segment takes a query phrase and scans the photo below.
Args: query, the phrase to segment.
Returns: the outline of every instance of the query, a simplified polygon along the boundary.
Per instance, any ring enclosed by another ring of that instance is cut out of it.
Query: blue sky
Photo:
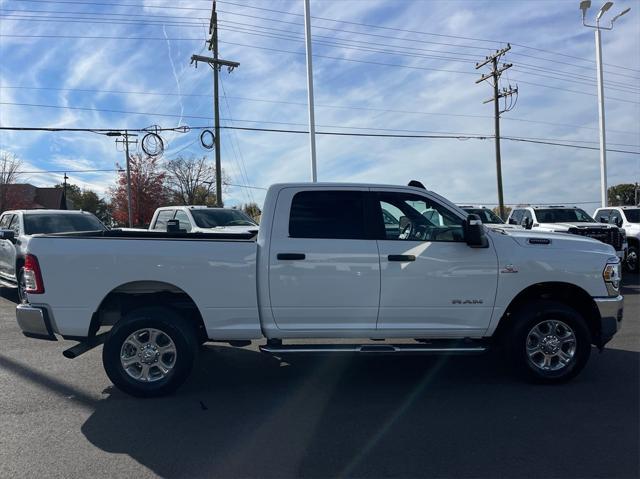
[[[582,27],[578,1],[508,1],[312,0],[316,121],[319,131],[390,133],[407,131],[480,135],[493,135],[493,105],[481,103],[492,95],[489,84],[476,84],[474,62],[511,41],[512,48],[504,60],[515,65],[503,77],[503,86],[518,86],[520,93],[516,107],[503,115],[502,134],[598,147],[598,128],[593,31]],[[190,56],[203,50],[211,4],[209,0],[164,1],[160,0],[0,0],[0,125],[82,128],[143,128],[152,124],[204,126],[212,124],[212,74],[209,67],[189,65]],[[307,120],[302,0],[260,1],[218,1],[221,57],[242,63],[232,74],[222,71],[222,125],[267,128],[305,129]],[[378,138],[347,136],[317,136],[319,180],[405,184],[417,178],[436,191],[457,202],[497,203],[493,140]],[[599,152],[594,150],[502,141],[505,202],[597,202],[599,198]],[[632,7],[611,32],[603,32],[608,148],[640,152],[640,2],[619,0],[608,15]],[[225,130],[222,135],[222,161],[231,183],[262,187],[282,181],[307,181],[310,175],[307,135]],[[0,149],[12,152],[22,160],[26,171],[69,169],[112,169],[124,159],[112,138],[86,133],[1,132]],[[608,153],[609,184],[640,181],[640,155]],[[214,156],[199,145],[199,130],[184,134],[166,133],[165,160],[179,154]],[[115,173],[69,173],[72,182],[103,192],[115,181]],[[232,186],[225,194],[227,205],[263,200],[265,191]],[[23,179],[42,186],[60,182],[62,175],[29,174]],[[589,14],[593,16],[601,4],[595,3]],[[113,37],[117,38],[63,38],[59,37]],[[590,212],[597,204],[584,204]]]

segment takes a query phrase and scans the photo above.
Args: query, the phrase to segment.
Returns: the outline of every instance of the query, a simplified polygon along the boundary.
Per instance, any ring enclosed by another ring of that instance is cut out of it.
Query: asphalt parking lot
[[[639,478],[640,370],[640,287],[637,276],[626,279],[625,327],[601,355],[595,350],[585,370],[571,383],[561,386],[534,386],[514,379],[495,355],[471,357],[401,358],[300,359],[288,364],[257,352],[256,347],[238,349],[206,345],[188,382],[175,396],[153,400],[135,400],[114,389],[102,369],[100,347],[72,361],[60,354],[72,343],[31,340],[20,335],[14,316],[14,294],[6,289],[0,299],[0,476],[5,477],[315,477],[480,477]]]

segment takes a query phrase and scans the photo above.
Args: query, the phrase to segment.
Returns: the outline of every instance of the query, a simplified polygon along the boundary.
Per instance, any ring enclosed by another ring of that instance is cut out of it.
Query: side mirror
[[[8,240],[12,242],[16,241],[15,240],[15,232],[12,230],[1,229],[3,230],[0,230],[0,239],[4,240]]]
[[[623,220],[621,218],[617,218],[615,221],[616,226],[621,227],[623,226]]]
[[[466,243],[471,247],[478,248],[485,248],[489,246],[484,227],[479,216],[475,214],[469,214],[464,225]]]
[[[517,225],[518,224],[516,220],[512,217],[508,219],[508,224],[515,225]]]
[[[604,224],[608,223],[608,221],[606,217],[602,216],[599,217],[599,222],[602,223],[606,223]]]
[[[522,221],[522,226],[526,229],[532,229],[533,224],[533,220],[529,218],[525,217]]]

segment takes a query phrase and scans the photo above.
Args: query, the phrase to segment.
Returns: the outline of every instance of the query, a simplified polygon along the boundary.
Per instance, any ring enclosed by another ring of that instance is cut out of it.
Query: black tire
[[[639,272],[638,249],[638,245],[630,245],[628,249],[627,255],[625,259],[625,264],[626,268],[629,272],[637,274]]]
[[[103,365],[107,375],[114,385],[127,394],[138,397],[156,397],[171,394],[182,385],[191,371],[199,344],[194,325],[169,308],[159,307],[146,307],[130,311],[113,327],[104,345],[103,352]],[[133,351],[129,359],[134,359],[143,353],[142,349],[148,344],[150,349],[158,345],[150,340],[145,341],[145,330],[153,330],[161,332],[156,334],[176,353],[167,352],[163,357],[156,349],[155,364],[153,362],[153,351],[147,351],[151,355],[142,359],[133,366],[125,369],[121,359],[129,349]],[[147,381],[135,379],[130,372],[145,367],[155,373],[146,376],[156,376]],[[162,374],[160,367],[168,357],[172,365],[167,373]],[[140,333],[135,337],[143,348],[138,351],[129,340],[134,333]]]
[[[510,317],[511,324],[504,337],[507,356],[510,365],[522,376],[529,381],[541,383],[563,383],[575,377],[585,366],[591,353],[591,334],[584,318],[575,310],[562,303],[548,300],[537,300],[524,305]],[[558,356],[546,353],[560,354],[552,350],[558,345],[554,339],[567,338],[560,341],[560,348],[570,359],[563,363]],[[556,332],[547,329],[549,324],[555,324]],[[546,357],[552,358],[550,364],[545,366]],[[572,333],[575,340],[572,347],[571,337],[568,333]],[[535,353],[537,345],[541,351]],[[532,350],[532,356],[527,352]]]
[[[17,278],[17,287],[18,303],[22,303],[27,301],[27,296],[25,290],[26,288],[24,276],[24,268],[20,267],[18,271]]]

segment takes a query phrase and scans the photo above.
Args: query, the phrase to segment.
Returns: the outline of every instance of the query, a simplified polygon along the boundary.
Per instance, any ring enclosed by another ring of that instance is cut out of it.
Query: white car
[[[625,206],[617,207],[600,208],[595,211],[593,216],[597,221],[614,225],[624,230],[627,238],[628,246],[628,251],[625,259],[625,263],[630,272],[638,273],[639,269],[638,257],[640,241],[640,207]]]
[[[261,351],[278,357],[305,353],[424,354],[476,354],[501,344],[509,355],[508,362],[526,377],[553,384],[571,379],[586,365],[593,344],[602,349],[617,331],[623,316],[623,298],[620,294],[620,262],[611,246],[590,238],[518,229],[491,229],[441,196],[419,187],[363,184],[294,183],[274,185],[267,192],[259,235],[154,232],[112,231],[71,235],[45,235],[32,238],[25,266],[28,303],[17,307],[17,322],[26,336],[53,340],[57,335],[80,342],[63,352],[70,359],[104,342],[103,363],[108,377],[119,388],[135,396],[157,396],[173,392],[188,376],[201,343],[212,340],[242,347],[262,338]],[[425,211],[438,212],[438,225],[424,216]]]
[[[179,229],[192,233],[234,233],[238,234],[258,232],[258,224],[241,210],[229,208],[219,208],[203,206],[172,206],[158,208],[155,212],[149,227],[150,231],[167,231],[168,221],[177,220],[179,225]]]
[[[604,224],[597,222],[582,209],[577,207],[555,206],[527,206],[514,208],[509,215],[507,222],[513,225],[520,225],[526,229],[530,229],[549,232],[564,233],[590,237],[612,246],[621,260],[625,257],[628,246],[624,230],[614,225]]]

